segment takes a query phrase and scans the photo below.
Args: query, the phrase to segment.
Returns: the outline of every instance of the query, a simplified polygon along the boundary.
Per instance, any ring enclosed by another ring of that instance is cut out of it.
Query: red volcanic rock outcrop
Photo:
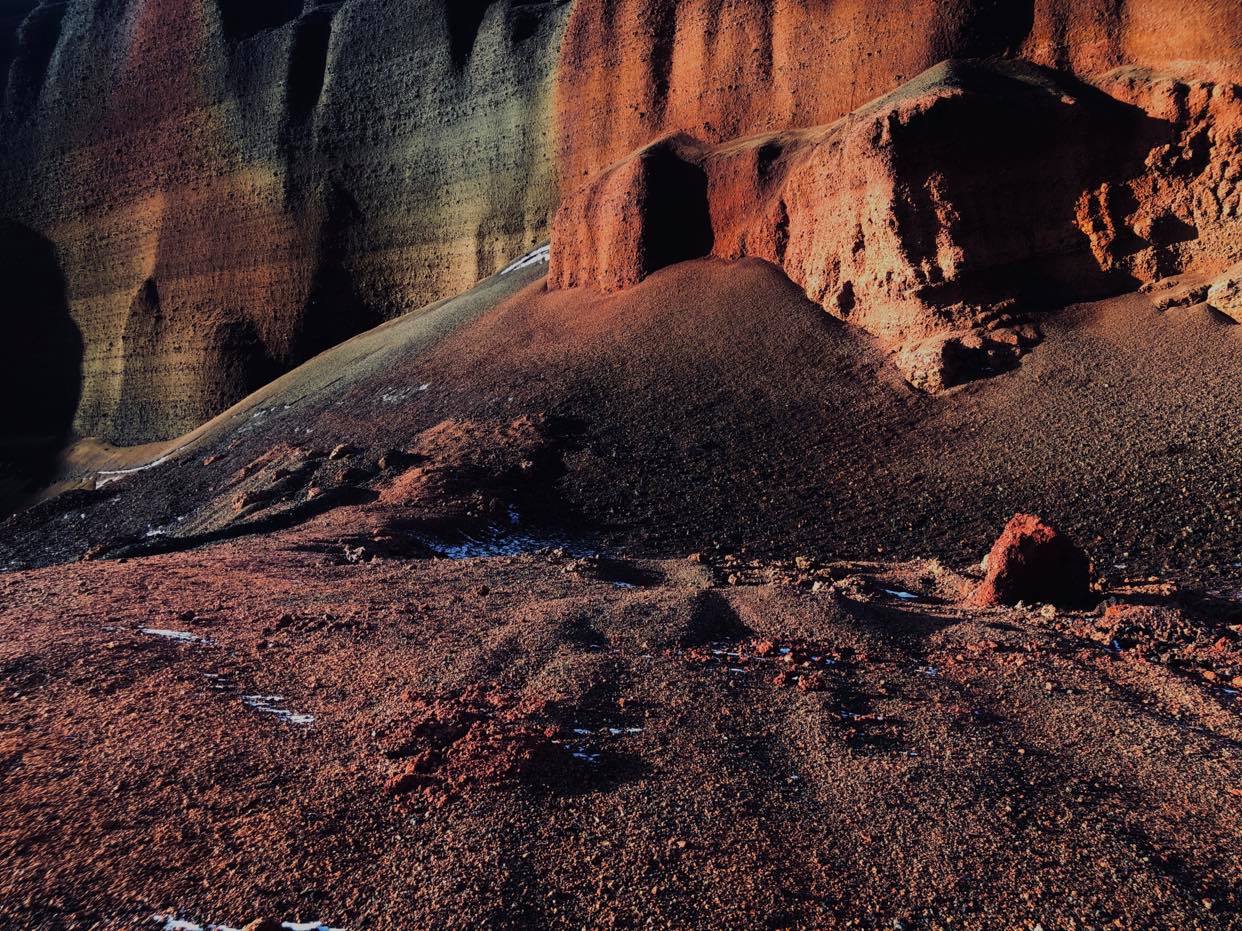
[[[702,147],[683,137],[636,153],[571,194],[553,222],[553,287],[588,284],[608,290],[633,283],[677,256],[643,253],[636,244],[658,234],[670,242],[710,243],[713,254],[728,259],[757,256],[777,265],[824,309],[880,337],[895,353],[895,362],[914,386],[934,391],[1007,366],[1040,339],[1031,312],[1242,255],[1242,237],[1236,223],[1242,150],[1242,100],[1235,86],[1181,81],[1130,70],[1106,79],[1117,98],[1046,69],[1019,62],[947,62],[831,125]],[[647,210],[653,154],[674,147],[680,163],[696,162],[708,178],[703,203],[697,185],[681,184],[676,209]],[[700,230],[702,214],[710,214],[710,232]]]
[[[1067,537],[1034,515],[1017,514],[1009,522],[987,556],[985,578],[967,600],[977,606],[1013,605],[1021,601],[1079,607],[1090,602],[1090,564],[1086,555]]]
[[[687,137],[673,137],[655,142],[602,173],[595,181],[566,196],[556,213],[548,279],[549,287],[560,288],[587,285],[614,291],[637,283],[656,270],[679,261],[707,255],[712,245],[711,222],[708,211],[707,180],[702,168],[703,149]]]

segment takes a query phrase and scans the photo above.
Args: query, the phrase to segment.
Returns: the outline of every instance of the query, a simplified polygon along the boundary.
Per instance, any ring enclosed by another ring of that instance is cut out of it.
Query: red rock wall
[[[642,248],[654,230],[692,248],[690,254],[763,258],[780,267],[813,301],[884,340],[912,385],[933,391],[1009,365],[1038,338],[1032,323],[1040,310],[1129,288],[1188,270],[1218,271],[1242,254],[1242,233],[1237,222],[1242,185],[1242,93],[1236,85],[1184,80],[1129,67],[1096,79],[1116,97],[1055,71],[1020,61],[946,62],[832,124],[705,146],[683,136],[642,149],[564,199],[553,225],[549,287],[590,286],[608,290],[628,286],[676,259]],[[654,178],[652,152],[665,151],[704,171],[707,186],[669,185],[683,200],[667,216],[655,216],[645,207]],[[698,217],[710,216],[706,235]]]
[[[1235,0],[336,0],[11,0],[0,13],[0,217],[21,241],[50,242],[82,356],[64,370],[81,370],[75,428],[123,443],[170,436],[201,422],[272,375],[376,321],[462,290],[542,240],[562,192],[568,204],[589,178],[658,138],[683,132],[706,144],[832,123],[948,57],[1016,54],[1092,77],[1126,65],[1160,69],[1187,60],[1207,77],[1237,76],[1242,25]],[[1090,224],[1115,227],[1127,204],[1105,190],[1080,205]],[[18,291],[46,291],[43,281],[9,283]],[[1125,268],[1141,260],[1119,254],[1108,261]],[[823,269],[802,271],[812,287]]]
[[[1086,76],[1126,64],[1160,67],[1177,62],[1198,62],[1203,68],[1237,75],[1242,53],[1242,17],[1232,0],[790,0],[603,0],[574,3],[557,72],[557,147],[561,183],[571,188],[631,151],[659,136],[680,131],[712,144],[753,133],[826,124],[884,94],[944,59],[1010,54]]]

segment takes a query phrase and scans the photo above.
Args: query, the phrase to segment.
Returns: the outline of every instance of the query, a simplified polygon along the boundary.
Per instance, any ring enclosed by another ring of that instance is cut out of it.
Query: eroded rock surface
[[[553,287],[584,283],[607,290],[633,283],[666,262],[641,245],[651,229],[679,223],[682,235],[664,231],[670,241],[705,243],[721,258],[759,257],[778,266],[823,308],[881,338],[911,385],[933,392],[1010,366],[1039,339],[1036,314],[1071,301],[1094,298],[1182,272],[1219,266],[1242,253],[1238,224],[1242,99],[1236,84],[1191,81],[1131,68],[1107,74],[1094,87],[1050,70],[1020,62],[947,62],[830,125],[807,130],[760,135],[708,147],[683,137],[664,142],[706,174],[705,200],[658,216],[645,208],[654,148],[646,147],[570,195],[553,223]],[[698,190],[683,183],[678,194],[690,200]],[[710,214],[710,233],[698,229],[702,214]]]

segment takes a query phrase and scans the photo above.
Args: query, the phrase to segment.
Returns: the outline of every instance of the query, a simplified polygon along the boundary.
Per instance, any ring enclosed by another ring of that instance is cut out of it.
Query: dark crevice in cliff
[[[67,4],[61,2],[48,4],[34,8],[22,22],[17,35],[17,49],[8,71],[4,97],[6,113],[20,118],[26,114],[33,105],[45,82],[52,57],[59,42]]]
[[[647,217],[641,246],[647,271],[653,271],[683,261],[708,255],[711,251],[713,243],[706,174],[702,168],[681,159],[676,153],[662,147],[656,149],[648,156],[649,164],[643,207]]]
[[[662,125],[668,101],[677,30],[677,20],[680,7],[676,4],[662,4],[654,12],[651,25],[653,40],[649,59],[647,63],[648,75],[651,88],[651,103],[650,126]]]
[[[287,85],[287,105],[289,122],[293,125],[299,125],[307,121],[319,103],[325,79],[334,8],[320,8],[299,20],[295,28],[290,57]]]
[[[166,439],[180,431],[183,423],[204,420],[277,377],[281,372],[253,322],[239,310],[232,310],[187,329],[177,314],[168,312],[156,278],[147,278],[132,299],[122,338],[124,357],[120,395],[106,435],[111,442],[129,445]],[[179,407],[168,403],[170,387],[188,383],[200,382],[195,401],[188,401]]]
[[[216,0],[225,37],[232,41],[242,40],[284,25],[298,18],[302,11],[302,0]]]
[[[963,38],[957,58],[983,57],[1008,53],[1017,50],[1029,35],[1035,23],[1035,0],[988,0],[971,8],[963,26]]]
[[[450,55],[454,67],[459,70],[463,68],[471,57],[483,19],[495,0],[446,0],[445,14],[449,40]]]
[[[80,395],[83,346],[81,335],[69,312],[65,281],[53,244],[36,231],[12,221],[0,220],[0,285],[4,298],[0,302],[0,323],[6,336],[0,343],[0,396],[6,401],[0,409],[0,515],[8,512],[23,492],[46,481],[55,458],[69,432]]]
[[[567,4],[570,0],[552,0],[546,3],[539,0],[513,0],[510,11],[510,30],[511,40],[515,45],[524,42],[537,34],[541,25],[550,13]]]
[[[338,184],[331,184],[324,195],[323,216],[320,227],[318,255],[309,293],[301,314],[299,327],[290,344],[289,363],[295,365],[382,322],[382,315],[365,300],[359,292],[348,262],[351,238],[357,225],[363,221],[362,213],[352,194]]]

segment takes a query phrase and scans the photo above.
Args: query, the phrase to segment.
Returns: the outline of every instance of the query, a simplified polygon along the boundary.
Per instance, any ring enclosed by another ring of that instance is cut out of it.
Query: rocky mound
[[[913,391],[896,377],[873,339],[827,314],[767,261],[703,259],[675,264],[619,292],[546,288],[537,264],[491,279],[469,294],[370,331],[298,368],[191,435],[127,458],[83,452],[66,462],[56,496],[11,518],[0,533],[0,564],[25,566],[202,544],[341,514],[330,538],[347,537],[355,560],[386,552],[426,555],[429,529],[460,531],[448,544],[495,552],[514,540],[674,554],[746,545],[758,553],[937,555],[963,564],[979,559],[1014,512],[1037,512],[1087,547],[1102,575],[1154,572],[1214,577],[1237,561],[1239,480],[1242,329],[1201,301],[1207,284],[1191,275],[1169,279],[1169,287],[1067,309],[1044,320],[1045,340],[1015,369],[942,396]]]

